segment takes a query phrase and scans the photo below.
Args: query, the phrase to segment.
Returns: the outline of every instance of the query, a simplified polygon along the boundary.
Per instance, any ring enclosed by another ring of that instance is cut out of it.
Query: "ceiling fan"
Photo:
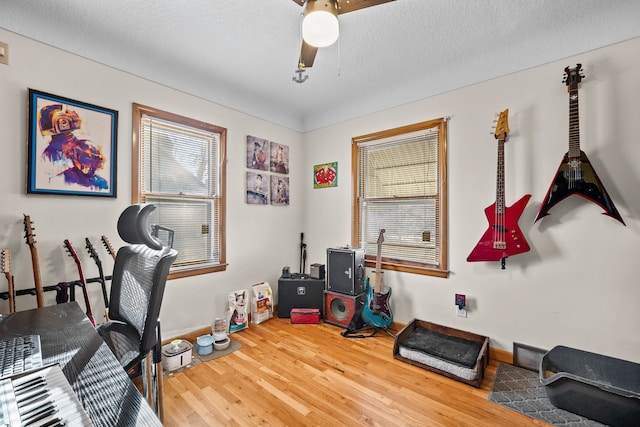
[[[298,65],[298,73],[301,75],[305,68],[312,67],[318,48],[328,46],[334,43],[338,37],[338,15],[390,2],[396,0],[292,0],[297,4],[304,7],[303,13],[302,32],[303,40]]]

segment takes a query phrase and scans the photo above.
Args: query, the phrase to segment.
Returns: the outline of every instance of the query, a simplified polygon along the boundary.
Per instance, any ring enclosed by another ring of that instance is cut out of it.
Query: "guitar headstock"
[[[76,252],[71,243],[68,239],[64,239],[64,246],[68,253],[74,260],[77,263],[79,263],[79,258]]]
[[[495,128],[494,133],[495,138],[501,140],[505,140],[510,130],[508,124],[508,115],[509,109],[505,109],[505,110],[499,113]]]
[[[86,248],[91,258],[98,262],[100,261],[99,257],[89,238],[85,238]]]
[[[8,249],[4,249],[1,251],[0,260],[0,272],[6,274],[10,273],[10,252]]]
[[[107,251],[113,258],[115,261],[116,254],[107,236],[103,235],[102,234],[101,239]]]
[[[568,66],[564,68],[565,73],[564,76],[563,81],[567,86],[569,91],[578,89],[578,85],[581,81],[584,76],[582,72],[582,65],[578,63],[575,68],[569,68]]]
[[[34,238],[35,234],[33,233],[34,227],[32,227],[33,222],[31,220],[29,215],[23,214],[24,216],[24,221],[23,219],[25,235],[26,243],[30,246],[34,246],[36,242]]]
[[[386,230],[385,229],[381,229],[379,233],[379,236],[377,242],[378,247],[380,247],[384,241],[384,234]]]

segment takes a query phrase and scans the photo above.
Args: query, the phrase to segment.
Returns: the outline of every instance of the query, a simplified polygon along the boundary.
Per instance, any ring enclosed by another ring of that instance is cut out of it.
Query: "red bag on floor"
[[[292,308],[291,311],[291,324],[318,324],[320,317],[320,310],[316,308]]]

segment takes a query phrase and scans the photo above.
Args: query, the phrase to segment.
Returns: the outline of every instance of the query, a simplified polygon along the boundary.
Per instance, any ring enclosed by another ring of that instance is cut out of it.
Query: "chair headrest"
[[[117,225],[118,232],[122,240],[131,244],[143,244],[155,250],[161,250],[163,247],[162,242],[150,234],[151,232],[151,227],[148,223],[149,216],[157,207],[152,204],[135,204],[126,208],[120,215]]]

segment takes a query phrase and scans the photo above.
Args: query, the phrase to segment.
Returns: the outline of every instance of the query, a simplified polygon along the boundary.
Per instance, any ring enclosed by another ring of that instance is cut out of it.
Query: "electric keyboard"
[[[42,363],[41,344],[39,335],[24,335],[0,340],[0,378],[4,378],[9,376],[41,367]]]
[[[0,380],[0,426],[47,427],[89,427],[93,425],[58,365],[47,366]]]

